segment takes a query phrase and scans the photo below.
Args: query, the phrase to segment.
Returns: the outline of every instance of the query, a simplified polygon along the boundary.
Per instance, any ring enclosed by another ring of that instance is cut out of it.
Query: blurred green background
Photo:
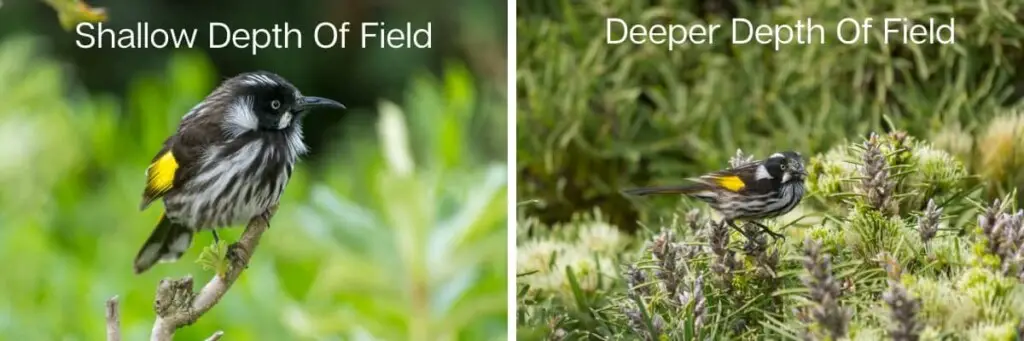
[[[78,3],[60,0],[44,1],[4,1],[0,7],[0,188],[0,292],[0,340],[104,340],[103,304],[110,296],[120,296],[124,339],[146,339],[153,320],[153,294],[159,279],[193,274],[201,284],[213,275],[194,262],[202,249],[213,242],[210,233],[200,234],[191,250],[177,263],[160,265],[140,276],[132,275],[131,260],[159,217],[159,208],[138,212],[145,166],[183,114],[225,78],[258,68],[283,75],[307,94],[335,98],[350,110],[309,115],[304,128],[312,153],[302,162],[284,195],[280,209],[248,269],[224,299],[196,324],[178,331],[178,339],[198,341],[221,329],[230,340],[341,340],[354,339],[505,340],[507,308],[506,217],[506,3],[501,1],[98,1],[89,5],[104,8],[110,26],[125,27],[144,20],[157,27],[205,27],[211,19],[240,27],[267,27],[284,21],[309,32],[319,21],[433,22],[432,50],[320,49],[308,44],[301,50],[266,50],[252,57],[247,50],[78,49],[60,21],[75,19]],[[221,232],[222,239],[235,240],[242,228]]]
[[[656,212],[679,200],[644,200],[652,205],[636,205],[618,193],[622,188],[679,182],[683,178],[722,168],[738,148],[759,158],[780,150],[796,150],[810,157],[848,139],[854,142],[873,130],[881,134],[898,129],[931,141],[959,156],[989,189],[990,200],[1024,184],[1024,114],[1019,109],[1024,91],[1024,25],[1024,5],[1019,1],[973,2],[935,1],[801,2],[797,1],[693,0],[634,1],[610,0],[591,2],[525,0],[517,2],[517,194],[526,214],[549,224],[568,221],[573,215],[599,208],[612,223],[632,231],[650,208]],[[876,35],[868,45],[841,45],[834,40],[836,23],[845,18],[905,17],[917,21],[956,19],[956,45],[884,45]],[[713,44],[677,46],[672,52],[662,45],[605,44],[605,21],[610,16],[632,23],[722,24]],[[833,39],[825,45],[791,45],[774,52],[772,45],[729,45],[730,19],[740,16],[758,24],[791,24],[809,17],[826,28]]]

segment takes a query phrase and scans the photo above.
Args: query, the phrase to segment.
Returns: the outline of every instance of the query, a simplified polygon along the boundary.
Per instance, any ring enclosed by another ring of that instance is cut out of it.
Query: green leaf
[[[204,248],[195,262],[201,265],[203,269],[208,271],[212,270],[219,276],[224,276],[229,269],[230,262],[227,256],[228,244],[225,240],[220,240]]]

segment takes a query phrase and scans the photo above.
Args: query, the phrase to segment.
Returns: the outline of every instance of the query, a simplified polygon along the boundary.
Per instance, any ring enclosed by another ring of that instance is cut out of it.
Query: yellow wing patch
[[[146,170],[147,180],[140,209],[144,209],[147,206],[154,200],[162,196],[172,188],[175,174],[178,167],[177,161],[171,151],[167,151],[153,162]]]
[[[714,178],[715,183],[724,188],[730,191],[734,192],[738,192],[745,187],[745,183],[737,176],[723,176]]]
[[[164,192],[172,187],[172,185],[175,173],[178,167],[178,164],[172,153],[169,151],[162,156],[149,166],[147,170],[148,177],[147,182],[147,190],[151,190],[155,192]]]

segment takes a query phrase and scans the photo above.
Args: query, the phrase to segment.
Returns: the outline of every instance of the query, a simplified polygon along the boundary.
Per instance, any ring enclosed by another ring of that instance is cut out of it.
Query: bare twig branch
[[[228,254],[232,262],[225,273],[216,275],[196,294],[193,290],[193,281],[191,275],[176,280],[167,278],[163,279],[158,286],[154,306],[157,316],[151,335],[151,341],[167,341],[172,340],[176,330],[194,323],[203,315],[215,306],[226,293],[248,265],[251,257],[257,246],[262,235],[269,226],[269,221],[277,210],[275,206],[263,217],[257,217],[252,219],[237,242],[229,246]],[[223,333],[217,332],[207,340],[218,340]]]
[[[106,332],[108,341],[121,341],[119,312],[119,298],[115,295],[106,301]]]
[[[216,341],[220,339],[223,336],[224,332],[222,331],[218,331],[216,332],[204,341]]]

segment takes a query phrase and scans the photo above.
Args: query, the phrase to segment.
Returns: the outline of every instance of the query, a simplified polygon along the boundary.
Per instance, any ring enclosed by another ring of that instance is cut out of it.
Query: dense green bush
[[[520,1],[518,13],[517,193],[521,200],[535,200],[526,210],[547,224],[568,220],[574,214],[598,207],[617,225],[631,229],[646,212],[637,210],[617,193],[624,187],[676,181],[683,177],[721,168],[738,147],[760,157],[782,149],[794,149],[808,155],[824,151],[847,138],[864,137],[868,131],[886,132],[898,127],[948,148],[947,142],[968,142],[965,161],[970,171],[984,176],[991,200],[1022,184],[1021,143],[973,160],[987,152],[985,134],[1020,141],[1024,125],[992,123],[1004,132],[989,133],[985,127],[997,116],[1013,112],[1012,107],[1024,93],[1024,77],[1018,69],[1024,60],[1024,27],[1019,23],[1024,6],[1020,1],[970,2],[935,1],[811,2],[802,1],[678,0],[651,1],[606,0],[577,2]],[[728,44],[729,20],[736,16],[764,24],[789,23],[809,17],[831,31],[843,17],[904,17],[915,20],[956,17],[956,45],[884,45],[876,38],[868,45],[792,45],[775,52],[771,46]],[[723,23],[714,45],[683,45],[671,51],[661,45],[606,45],[604,19],[612,16],[634,23]]]
[[[521,339],[571,340],[808,339],[970,339],[1009,340],[1024,331],[1020,222],[1024,197],[1015,190],[1024,187],[1024,114],[1021,107],[1024,26],[1019,23],[1024,4],[1016,1],[976,2],[877,1],[873,2],[769,2],[733,0],[695,1],[682,0],[648,1],[604,0],[593,2],[520,1],[518,15],[518,266],[518,332]],[[771,46],[730,45],[723,29],[712,46],[607,45],[604,18],[614,17],[635,23],[727,24],[733,16],[773,25],[810,17],[830,30],[841,17],[956,18],[955,45],[849,45],[792,45],[775,52]],[[766,223],[788,237],[778,242],[752,229],[750,240],[720,224],[703,203],[675,197],[629,201],[619,193],[627,187],[669,183],[724,167],[739,148],[758,159],[779,150],[795,150],[808,156],[808,195],[795,211]],[[632,237],[617,230],[637,231]]]
[[[226,339],[249,340],[401,339],[422,340],[493,340],[506,338],[507,296],[506,215],[507,169],[503,162],[494,162],[474,137],[504,120],[505,101],[478,89],[492,89],[461,68],[452,66],[440,78],[420,76],[400,106],[383,100],[367,125],[332,127],[331,147],[313,151],[326,161],[321,164],[301,163],[282,199],[282,205],[247,270],[221,302],[195,324],[178,332],[179,339],[200,340],[222,329]],[[84,92],[63,66],[39,50],[40,40],[17,37],[0,41],[0,186],[0,292],[0,340],[103,340],[105,300],[119,295],[125,340],[146,339],[154,319],[153,296],[159,279],[193,274],[200,284],[214,274],[195,263],[203,247],[213,242],[210,233],[199,234],[193,248],[177,263],[159,265],[139,277],[132,273],[131,260],[156,223],[159,209],[138,210],[145,166],[186,111],[205,96],[221,78],[203,54],[178,53],[164,72],[138,75],[125,99]],[[234,242],[241,228],[220,232],[221,238]]]
[[[580,215],[561,228],[550,228],[520,214],[518,252],[518,306],[519,336],[524,339],[573,340],[628,340],[839,339],[874,340],[888,338],[899,340],[1013,340],[1024,328],[1024,211],[1007,199],[1017,194],[1013,190],[995,202],[985,200],[982,187],[973,185],[962,161],[922,140],[898,132],[841,144],[810,159],[807,197],[795,212],[766,223],[775,230],[784,232],[786,239],[774,240],[748,224],[749,239],[722,224],[702,205],[682,205],[691,211],[683,216],[666,210],[634,239],[620,235],[601,215]]]

